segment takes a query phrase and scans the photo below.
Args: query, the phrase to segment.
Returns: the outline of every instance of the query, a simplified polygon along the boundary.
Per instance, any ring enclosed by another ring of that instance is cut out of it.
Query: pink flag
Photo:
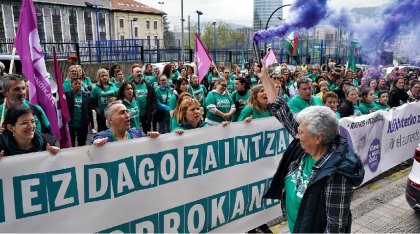
[[[273,49],[270,49],[269,51],[264,58],[265,59],[263,59],[267,67],[273,64],[278,63],[277,58],[276,60],[276,55],[274,53]]]
[[[39,40],[37,25],[35,8],[32,0],[22,0],[22,4],[17,32],[14,46],[18,52],[22,65],[22,72],[29,81],[29,99],[31,104],[40,105],[50,122],[50,126],[53,134],[57,139],[60,139],[60,133],[57,118],[57,114],[52,95],[50,85],[48,80],[49,76],[46,70],[44,57]]]
[[[60,129],[60,148],[68,148],[72,147],[72,145],[68,127],[68,122],[70,122],[71,118],[68,108],[64,89],[63,84],[61,72],[59,66],[56,55],[56,49],[54,45],[53,50],[53,54],[54,74],[56,78],[58,90],[57,93],[58,100],[57,105],[57,109],[58,121]]]
[[[195,60],[196,68],[197,75],[199,79],[199,84],[208,72],[211,65],[212,61],[211,57],[209,55],[205,46],[202,42],[198,34],[196,32],[195,49]]]

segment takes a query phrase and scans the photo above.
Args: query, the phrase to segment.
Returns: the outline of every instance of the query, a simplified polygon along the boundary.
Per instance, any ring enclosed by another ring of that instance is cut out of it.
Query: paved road
[[[402,165],[380,177],[381,178],[367,184],[355,190],[351,206],[353,217],[352,233],[366,233],[389,232],[393,233],[397,232],[402,233],[420,233],[420,214],[416,214],[415,211],[410,208],[405,199],[405,188],[408,174],[412,167],[404,168],[407,166]],[[285,233],[289,232],[286,221],[279,223],[278,219],[275,224],[271,228],[274,233]],[[412,163],[409,160],[408,164]]]

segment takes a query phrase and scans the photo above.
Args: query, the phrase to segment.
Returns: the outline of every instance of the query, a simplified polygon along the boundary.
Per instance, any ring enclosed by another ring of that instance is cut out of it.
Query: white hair
[[[333,142],[338,133],[339,125],[338,120],[335,114],[329,107],[323,106],[312,106],[306,108],[299,113],[296,118],[297,122],[306,126],[309,132],[314,135],[318,135],[320,134],[324,136],[322,144],[329,144]]]

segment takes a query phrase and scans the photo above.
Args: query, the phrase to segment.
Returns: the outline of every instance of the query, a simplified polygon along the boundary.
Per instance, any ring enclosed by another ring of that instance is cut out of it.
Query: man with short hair
[[[100,132],[94,135],[89,143],[99,146],[103,145],[108,142],[122,141],[146,136],[141,129],[131,128],[130,115],[128,110],[123,103],[119,100],[120,101],[115,101],[109,104],[105,110],[106,123],[109,129]],[[146,135],[152,138],[155,138],[159,136],[159,132],[148,132]]]
[[[157,101],[155,91],[152,85],[143,79],[142,72],[139,66],[138,67],[133,68],[133,77],[134,89],[136,98],[139,108],[139,114],[143,131],[146,133],[151,130],[151,126],[153,115],[156,109],[156,105]]]
[[[76,146],[76,136],[77,138],[78,146],[85,146],[90,122],[93,129],[93,123],[92,106],[90,100],[90,96],[86,92],[82,90],[82,80],[79,78],[75,78],[71,80],[71,86],[72,90],[65,92],[68,108],[71,115],[71,120],[68,124],[72,144],[72,148]]]
[[[312,94],[312,81],[309,77],[298,78],[297,83],[298,95],[295,96],[289,100],[288,104],[290,108],[293,112],[297,114],[298,113],[307,107],[312,106],[322,106],[322,101],[317,97],[313,95]]]
[[[45,113],[42,108],[38,105],[33,105],[29,103],[26,99],[26,86],[25,82],[26,80],[24,76],[16,74],[11,74],[6,76],[3,80],[3,93],[5,97],[5,102],[0,107],[0,111],[2,114],[0,118],[0,122],[3,123],[2,118],[7,115],[7,110],[15,106],[23,106],[30,109],[34,112],[34,118],[36,122],[36,130],[45,134],[51,134],[50,123]]]

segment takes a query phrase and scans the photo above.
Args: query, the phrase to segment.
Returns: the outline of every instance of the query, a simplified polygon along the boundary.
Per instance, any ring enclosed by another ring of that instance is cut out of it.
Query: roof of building
[[[157,9],[151,7],[134,0],[111,0],[111,5],[113,10],[117,10],[128,11],[133,12],[150,14],[161,15],[166,15],[166,13]]]

